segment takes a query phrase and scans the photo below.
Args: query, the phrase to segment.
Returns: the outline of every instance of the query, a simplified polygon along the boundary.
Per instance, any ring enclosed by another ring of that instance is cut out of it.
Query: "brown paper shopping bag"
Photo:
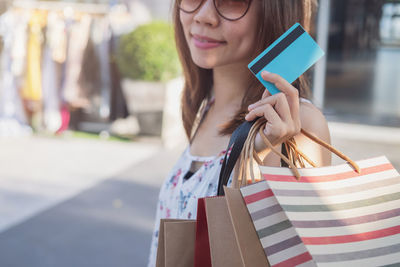
[[[229,213],[226,201],[224,197],[217,197],[213,198],[205,198],[205,205],[207,217],[208,230],[210,246],[211,262],[213,267],[221,267],[225,266],[238,267],[242,267],[242,262],[239,249],[236,240],[231,219]]]
[[[266,267],[270,267],[263,248],[258,238],[258,236],[253,224],[242,195],[239,189],[224,187],[225,197],[233,227],[237,244],[239,249],[243,265],[243,266]]]
[[[196,237],[196,248],[195,267],[205,267],[209,266],[218,267],[228,266],[237,267],[264,267],[269,266],[268,262],[244,202],[240,192],[238,189],[225,188],[225,196],[205,198],[199,200],[199,205],[197,226],[198,234]],[[202,234],[209,235],[204,238]],[[208,244],[203,242],[208,239]],[[208,229],[204,232],[200,229]],[[200,204],[204,200],[204,205]],[[209,260],[204,258],[209,256]],[[201,216],[204,212],[205,216]]]
[[[159,267],[193,267],[194,251],[195,233],[196,221],[192,220],[164,219],[161,219],[160,224],[156,266]]]

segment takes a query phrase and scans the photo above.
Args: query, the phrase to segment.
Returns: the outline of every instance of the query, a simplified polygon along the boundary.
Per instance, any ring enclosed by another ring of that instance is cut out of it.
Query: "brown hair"
[[[185,82],[183,91],[181,104],[183,125],[187,136],[190,139],[204,107],[210,96],[213,83],[212,69],[205,69],[196,65],[192,60],[189,48],[187,44],[180,20],[180,13],[176,0],[173,7],[173,17],[175,33],[175,39],[180,60],[182,65]],[[308,32],[312,32],[312,15],[316,5],[316,0],[259,0],[263,2],[263,6],[260,10],[258,25],[259,30],[254,57],[260,53],[295,23],[299,22]],[[244,117],[247,113],[247,109],[248,105],[259,100],[265,90],[263,86],[254,76],[249,74],[249,86],[243,99],[240,110],[233,116],[232,120],[221,126],[220,135],[229,135],[245,120]],[[292,84],[299,89],[299,96],[306,98],[310,97],[310,91],[307,76],[303,75]],[[243,68],[248,68],[244,64]]]

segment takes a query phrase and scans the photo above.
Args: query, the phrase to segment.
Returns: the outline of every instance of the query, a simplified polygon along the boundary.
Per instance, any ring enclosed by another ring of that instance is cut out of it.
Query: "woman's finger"
[[[263,79],[276,85],[280,85],[280,87],[283,87],[283,93],[291,95],[296,94],[297,89],[294,87],[287,81],[279,75],[275,73],[271,73],[266,71],[261,72],[261,76]]]
[[[283,122],[279,116],[271,105],[267,104],[267,105],[259,107],[251,111],[246,118],[248,120],[253,120],[257,117],[264,116],[267,120],[264,132],[269,140],[274,144],[279,140],[285,137],[288,133],[288,129],[287,125]]]
[[[261,75],[263,79],[272,83],[283,93],[288,97],[289,106],[292,114],[295,116],[299,113],[299,91],[293,86],[283,78],[280,75],[263,71]]]
[[[291,122],[293,119],[291,113],[291,112],[286,96],[282,93],[278,93],[274,95],[263,99],[249,106],[250,111],[257,108],[261,106],[268,105],[268,104],[274,107],[274,108],[282,120],[286,122]]]
[[[264,116],[267,120],[269,122],[272,124],[282,124],[282,121],[280,117],[274,109],[271,104],[265,104],[267,105],[260,106],[254,109],[247,114],[245,118],[246,120],[251,121],[257,118],[257,117],[261,117]]]
[[[280,93],[267,97],[264,98],[264,97],[260,100],[248,106],[249,111],[263,105],[268,104],[272,105],[273,106],[275,105],[279,96],[279,94],[283,94],[281,93]]]

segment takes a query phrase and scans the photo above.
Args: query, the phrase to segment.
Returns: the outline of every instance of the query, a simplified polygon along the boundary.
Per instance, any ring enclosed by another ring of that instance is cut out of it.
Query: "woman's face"
[[[193,62],[200,67],[207,69],[238,63],[247,65],[250,61],[255,48],[258,14],[261,4],[259,0],[253,0],[248,11],[245,16],[238,20],[234,21],[227,20],[220,16],[214,6],[213,0],[204,0],[203,4],[198,10],[193,13],[187,13],[180,10],[180,19],[191,54]],[[214,39],[206,42],[207,38]]]

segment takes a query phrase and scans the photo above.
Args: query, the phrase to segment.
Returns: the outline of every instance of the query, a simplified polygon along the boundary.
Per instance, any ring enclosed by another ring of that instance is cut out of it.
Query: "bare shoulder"
[[[302,128],[314,134],[325,141],[330,142],[330,138],[328,125],[325,117],[321,111],[314,105],[310,103],[306,103],[302,102],[300,105],[300,116]]]
[[[302,102],[300,105],[300,116],[302,129],[306,130],[324,141],[330,144],[331,142],[329,130],[327,122],[325,117],[321,111],[314,105],[310,103],[306,103]],[[300,134],[295,137],[295,139],[299,149],[308,156],[319,166],[327,166],[331,164],[331,153],[326,149],[317,144],[301,134]]]

